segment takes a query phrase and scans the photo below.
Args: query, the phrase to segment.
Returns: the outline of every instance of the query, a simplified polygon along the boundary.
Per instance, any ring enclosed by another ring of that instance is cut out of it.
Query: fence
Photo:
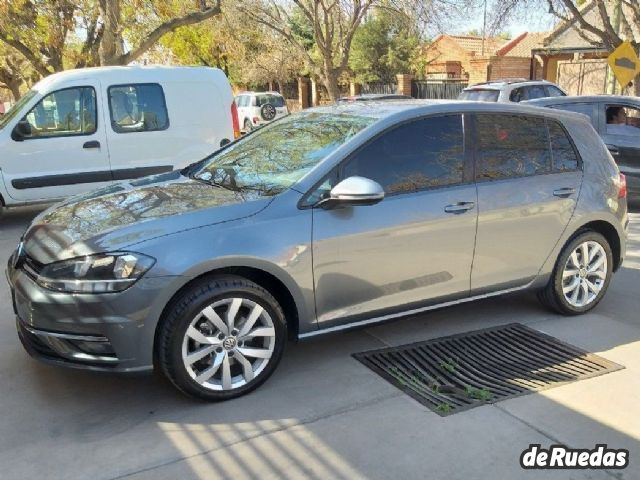
[[[456,99],[462,90],[468,86],[468,80],[452,79],[439,79],[437,80],[414,80],[412,83],[412,97],[420,99]]]
[[[280,92],[286,99],[297,100],[299,99],[299,94],[298,83],[297,81],[293,81],[282,84],[282,91]]]
[[[376,83],[363,84],[361,90],[363,94],[393,94],[397,93],[397,84],[393,83],[384,83],[378,82]]]

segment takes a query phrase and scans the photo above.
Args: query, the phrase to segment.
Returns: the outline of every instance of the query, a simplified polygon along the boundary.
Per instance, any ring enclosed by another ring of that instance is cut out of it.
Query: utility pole
[[[621,21],[622,9],[621,5],[623,0],[614,0],[612,26],[616,34],[620,37]],[[614,94],[616,90],[616,80],[612,70],[608,67],[607,76],[607,94]],[[622,92],[622,86],[621,89]]]
[[[484,5],[483,22],[482,37],[481,52],[481,56],[484,57],[485,53],[485,46],[486,30],[487,8],[487,0],[484,0]]]

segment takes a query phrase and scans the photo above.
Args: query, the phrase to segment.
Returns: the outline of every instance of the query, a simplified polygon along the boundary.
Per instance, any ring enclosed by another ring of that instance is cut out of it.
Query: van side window
[[[96,132],[97,125],[96,104],[96,97],[95,90],[91,87],[79,87],[59,90],[51,93],[38,102],[24,118],[31,128],[31,133],[23,138],[27,139],[82,135],[90,135]]]
[[[548,121],[550,140],[552,149],[553,169],[556,172],[574,171],[578,169],[579,163],[578,156],[572,143],[564,129],[556,121]]]
[[[551,172],[551,158],[546,124],[543,118],[515,115],[477,114],[476,119],[478,142],[476,176],[478,180],[492,180],[533,175]]]
[[[429,117],[409,122],[389,130],[355,153],[344,165],[342,171],[342,178],[353,176],[363,176],[376,181],[382,186],[387,194],[409,193],[429,188],[448,186],[462,183],[464,167],[464,143],[462,114]]]
[[[111,124],[114,131],[118,133],[143,132],[163,130],[169,128],[169,120],[163,90],[159,84],[135,84],[127,85],[110,86],[108,90],[109,106],[111,118]]]

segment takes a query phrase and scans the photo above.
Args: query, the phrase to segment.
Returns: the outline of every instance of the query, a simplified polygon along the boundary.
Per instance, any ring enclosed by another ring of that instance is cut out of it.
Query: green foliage
[[[456,371],[457,367],[458,366],[456,361],[455,360],[451,358],[447,358],[446,361],[442,361],[439,366],[444,370],[450,373],[454,373]]]
[[[397,12],[392,13],[382,9],[377,9],[372,18],[362,24],[354,36],[349,64],[357,82],[366,83],[379,81],[384,82],[390,82],[395,81],[395,75],[399,73],[409,73],[415,71],[414,53],[420,43],[420,39]]]
[[[485,387],[480,389],[471,386],[467,386],[465,390],[468,397],[474,399],[485,401],[490,401],[493,397],[492,392]]]

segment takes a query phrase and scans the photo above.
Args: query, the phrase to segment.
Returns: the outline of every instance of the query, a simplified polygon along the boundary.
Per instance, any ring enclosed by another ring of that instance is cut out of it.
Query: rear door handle
[[[619,148],[615,146],[611,145],[607,145],[607,149],[608,149],[612,156],[618,156],[620,153]]]
[[[566,187],[568,188],[563,188],[555,190],[554,189],[553,195],[557,197],[566,198],[576,193],[576,189],[571,187]]]
[[[94,141],[88,141],[83,144],[83,148],[85,149],[89,149],[100,148],[100,142],[96,140],[92,140]]]
[[[474,208],[475,204],[474,202],[459,202],[459,203],[448,205],[443,209],[447,213],[460,214],[470,210]]]

